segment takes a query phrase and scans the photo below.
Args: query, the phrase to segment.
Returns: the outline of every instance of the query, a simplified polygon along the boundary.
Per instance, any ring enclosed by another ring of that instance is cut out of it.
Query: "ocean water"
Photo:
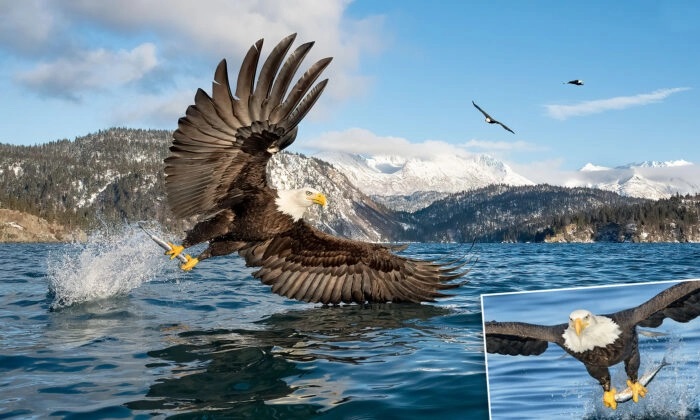
[[[4,262],[0,277],[0,418],[345,418],[349,419],[460,418],[489,418],[485,362],[482,337],[481,294],[700,277],[700,244],[475,244],[413,244],[403,253],[419,257],[441,257],[468,253],[475,258],[467,283],[450,298],[423,305],[404,304],[323,306],[292,301],[276,295],[254,278],[237,255],[206,260],[189,273],[183,273],[142,233],[134,226],[95,235],[86,244],[0,244]],[[583,372],[571,377],[583,390],[557,413],[597,415],[586,408],[600,399]],[[505,414],[506,419],[536,416],[532,408],[518,406]],[[659,344],[678,343],[680,359],[689,346],[683,339],[676,337]],[[546,379],[555,368],[544,359],[538,375]],[[685,393],[690,417],[699,397]]]

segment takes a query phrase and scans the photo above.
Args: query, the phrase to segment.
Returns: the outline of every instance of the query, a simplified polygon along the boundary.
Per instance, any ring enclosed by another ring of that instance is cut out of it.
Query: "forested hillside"
[[[33,146],[0,145],[0,208],[18,210],[72,227],[90,229],[101,223],[124,219],[137,220],[148,218],[164,222],[168,217],[164,200],[163,177],[163,161],[171,140],[172,132],[161,130],[109,129],[78,138],[74,141],[64,140]]]
[[[571,188],[543,185],[514,187],[510,186],[496,185],[477,190],[453,195],[415,213],[404,213],[401,219],[412,227],[405,232],[408,237],[415,240],[442,241],[530,242],[561,241],[591,242],[596,241],[621,242],[625,241],[640,242],[658,241],[669,242],[700,241],[700,196],[674,197],[657,201],[625,197],[611,192],[586,188]]]
[[[611,192],[587,188],[566,188],[547,185],[519,186],[492,185],[481,189],[452,194],[416,212],[393,211],[364,194],[352,185],[346,176],[328,163],[298,154],[283,152],[271,160],[268,170],[272,186],[280,188],[297,188],[307,185],[319,188],[329,196],[329,206],[323,210],[313,208],[307,219],[321,229],[337,235],[372,241],[519,241],[700,241],[700,196],[679,196],[657,201],[626,197]],[[193,222],[173,218],[167,206],[164,189],[163,160],[167,155],[172,135],[171,131],[113,128],[75,139],[57,141],[35,146],[17,146],[0,144],[0,208],[40,217],[56,230],[61,226],[61,238],[73,238],[71,231],[89,232],[96,227],[140,220],[156,221],[167,229],[179,231]],[[11,230],[23,228],[17,219],[0,221],[0,241],[19,237]],[[411,197],[405,197],[406,204],[410,204]]]

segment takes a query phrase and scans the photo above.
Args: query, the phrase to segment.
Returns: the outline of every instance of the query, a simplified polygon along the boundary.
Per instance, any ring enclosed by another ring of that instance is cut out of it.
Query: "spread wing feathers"
[[[243,192],[267,187],[265,167],[272,154],[290,145],[295,140],[298,124],[314,105],[326,86],[327,79],[313,85],[332,59],[326,58],[318,61],[307,70],[290,90],[289,86],[302,61],[314,43],[303,44],[286,56],[297,34],[293,34],[284,38],[272,51],[263,64],[256,84],[255,79],[263,41],[259,40],[248,51],[243,61],[238,75],[235,95],[231,93],[226,60],[221,61],[215,71],[211,97],[200,88],[196,93],[194,103],[187,108],[186,115],[179,119],[169,157],[165,159],[166,189],[170,206],[176,216],[181,217],[217,212]]]
[[[487,118],[488,118],[492,119],[490,115],[486,112],[473,101],[472,102],[473,106],[477,109]]]
[[[666,318],[670,318],[678,322],[687,322],[699,316],[700,316],[700,281],[687,281],[675,285],[661,292],[640,306],[616,313],[610,316],[620,323],[630,325],[636,325],[644,327],[659,327]]]
[[[451,265],[443,265],[432,262],[402,257],[392,253],[390,248],[377,244],[369,244],[331,236],[311,228],[302,221],[290,233],[262,242],[250,244],[239,252],[245,259],[248,265],[262,267],[252,275],[271,287],[273,292],[294,299],[310,302],[320,302],[325,304],[379,302],[411,302],[432,301],[436,298],[447,296],[442,291],[460,286],[449,282],[467,273],[463,268],[466,261]]]
[[[493,322],[485,322],[484,329],[487,352],[508,355],[538,355],[544,352],[547,348],[549,342],[559,343],[563,342],[562,334],[567,327],[567,324],[548,326],[516,322]]]
[[[498,123],[500,125],[506,130],[514,134],[515,134],[515,132],[504,124],[500,122],[496,121],[496,123]]]

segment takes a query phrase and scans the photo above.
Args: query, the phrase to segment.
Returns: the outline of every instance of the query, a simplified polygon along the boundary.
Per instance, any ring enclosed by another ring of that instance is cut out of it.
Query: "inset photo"
[[[484,326],[484,340],[490,415],[492,420],[519,418],[700,418],[700,280],[684,280],[609,286],[481,295]]]

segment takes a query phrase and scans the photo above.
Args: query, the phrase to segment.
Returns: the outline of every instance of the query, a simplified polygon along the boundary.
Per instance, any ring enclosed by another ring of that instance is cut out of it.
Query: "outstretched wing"
[[[402,257],[391,253],[393,248],[335,237],[316,230],[303,221],[298,221],[292,229],[286,233],[265,241],[246,245],[239,252],[245,259],[248,265],[262,267],[252,275],[272,287],[272,292],[291,298],[309,302],[320,302],[325,304],[379,302],[411,302],[432,301],[437,298],[446,296],[442,291],[460,286],[449,282],[465,275],[467,270],[463,269],[466,260],[445,264]]]
[[[286,147],[294,141],[298,124],[311,108],[325,88],[327,78],[314,86],[315,81],[332,59],[326,58],[318,61],[307,70],[289,91],[289,86],[302,61],[312,46],[312,42],[301,45],[283,61],[297,34],[292,34],[280,41],[263,64],[257,82],[255,78],[263,40],[256,42],[249,50],[243,61],[238,75],[235,96],[230,90],[226,61],[222,59],[215,72],[211,97],[200,88],[195,95],[195,103],[187,108],[186,115],[179,119],[169,157],[165,159],[166,190],[170,207],[176,216],[183,217],[214,212],[225,208],[241,194],[267,186],[265,167],[271,155]]]
[[[495,121],[500,125],[506,130],[514,134],[515,134],[515,132],[504,124],[498,121]]]
[[[561,344],[563,341],[562,335],[568,324],[561,324],[552,326],[548,326],[516,322],[498,322],[492,321],[484,323],[484,332],[487,352],[508,355],[538,355],[544,352],[547,348],[549,342]]]
[[[616,322],[626,325],[636,325],[644,327],[659,327],[666,318],[679,322],[687,322],[699,316],[700,316],[700,281],[686,281],[675,285],[661,292],[636,308],[633,308],[610,315]]]
[[[472,102],[473,106],[477,108],[486,118],[488,118],[492,119],[488,113],[487,113],[473,101]]]

